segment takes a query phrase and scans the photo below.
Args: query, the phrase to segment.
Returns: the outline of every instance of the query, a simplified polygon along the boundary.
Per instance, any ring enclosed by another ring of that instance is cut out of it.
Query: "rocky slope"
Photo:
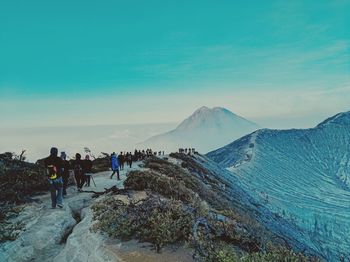
[[[169,261],[192,261],[194,253],[196,259],[214,261],[234,261],[241,257],[241,261],[279,261],[287,257],[308,262],[308,258],[295,252],[304,251],[308,254],[315,254],[312,249],[308,249],[299,241],[300,231],[293,234],[279,234],[292,226],[286,221],[278,217],[252,199],[243,189],[236,178],[227,176],[228,171],[223,170],[205,157],[200,155],[190,156],[182,154],[172,154],[164,159],[152,157],[141,163],[127,174],[123,170],[121,182],[109,179],[110,172],[95,173],[96,187],[89,188],[100,192],[116,184],[120,189],[125,185],[124,191],[112,191],[97,198],[91,198],[95,194],[87,192],[78,193],[71,187],[63,209],[49,209],[50,202],[48,194],[35,197],[34,202],[25,204],[22,211],[14,220],[23,221],[24,227],[15,241],[6,241],[0,244],[0,261]],[[206,224],[210,230],[206,232]]]
[[[272,212],[288,221],[303,233],[300,239],[306,246],[315,250],[326,259],[330,261],[339,261],[342,257],[350,258],[349,248],[350,220],[350,111],[336,115],[326,120],[314,128],[303,130],[270,130],[266,129],[257,131],[215,151],[209,153],[208,157],[230,171],[229,177],[235,177],[240,181],[242,188],[258,202],[267,207]]]

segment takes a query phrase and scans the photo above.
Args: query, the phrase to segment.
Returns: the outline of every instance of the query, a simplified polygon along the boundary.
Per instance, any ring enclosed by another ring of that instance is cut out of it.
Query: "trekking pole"
[[[91,178],[93,182],[95,187],[97,187],[94,180],[93,175],[91,175]]]

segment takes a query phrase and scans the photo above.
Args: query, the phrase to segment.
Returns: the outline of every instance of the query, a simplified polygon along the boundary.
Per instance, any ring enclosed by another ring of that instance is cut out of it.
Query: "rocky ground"
[[[92,197],[93,193],[78,193],[75,187],[71,186],[68,190],[67,196],[64,200],[64,209],[51,209],[50,197],[49,193],[34,197],[32,203],[23,204],[23,209],[18,216],[14,218],[11,222],[15,223],[20,222],[24,227],[15,241],[6,241],[0,245],[0,261],[108,261],[118,261],[117,254],[102,245],[104,237],[100,234],[90,232],[91,220],[91,211],[89,207],[93,200]],[[96,188],[91,180],[91,188],[85,187],[84,191],[93,191],[100,192],[115,185],[119,188],[122,188],[126,172],[131,169],[127,169],[121,172],[121,181],[117,181],[116,177],[110,180],[111,171],[97,173],[94,176]],[[135,166],[131,170],[137,169],[139,167]]]
[[[182,154],[173,154],[162,159],[156,157],[134,164],[133,168],[127,168],[121,172],[121,180],[117,181],[116,177],[110,180],[111,171],[100,172],[93,175],[96,185],[91,181],[92,186],[79,193],[72,185],[68,190],[63,209],[51,209],[49,193],[31,197],[32,201],[16,206],[20,213],[8,220],[13,224],[20,223],[16,240],[0,242],[0,261],[76,261],[112,261],[141,262],[162,261],[166,262],[185,261],[194,261],[193,255],[196,254],[195,259],[201,261],[284,261],[284,257],[289,257],[293,261],[312,261],[307,258],[288,249],[278,249],[271,251],[270,244],[277,246],[284,240],[270,232],[256,221],[253,216],[249,216],[248,202],[244,198],[244,193],[238,190],[228,195],[225,190],[226,183],[214,169],[208,165],[205,158],[199,155],[191,157]],[[205,219],[209,226],[209,233],[202,227],[194,233],[194,228],[199,219]],[[115,190],[106,194],[95,194],[94,192],[104,192],[114,186],[122,191]]]
[[[90,206],[96,200],[91,197],[95,194],[91,192],[83,192],[79,193],[73,185],[68,190],[67,196],[64,200],[64,209],[51,209],[50,197],[49,193],[34,197],[34,202],[21,205],[23,209],[18,216],[11,220],[14,223],[19,222],[25,226],[20,232],[18,238],[14,241],[8,241],[0,244],[0,261],[54,261],[58,262],[63,261],[71,262],[86,261],[128,261],[132,262],[163,261],[192,261],[192,250],[181,247],[173,246],[164,248],[161,254],[156,253],[152,248],[150,244],[140,243],[136,240],[132,240],[124,242],[110,238],[98,232],[91,230],[94,223],[93,216]],[[94,174],[95,187],[93,181],[88,189],[86,186],[83,191],[90,191],[103,192],[106,188],[110,188],[115,185],[119,188],[123,188],[123,182],[125,181],[127,172],[140,169],[138,162],[134,167],[121,171],[121,181],[116,180],[116,175],[110,180],[111,171],[101,172]],[[142,198],[146,194],[143,192],[139,192],[132,196],[134,198]],[[118,198],[123,199],[123,194]]]

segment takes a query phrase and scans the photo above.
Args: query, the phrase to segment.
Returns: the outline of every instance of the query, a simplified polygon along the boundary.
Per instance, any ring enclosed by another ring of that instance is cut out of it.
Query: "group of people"
[[[124,169],[124,165],[127,164],[131,169],[132,167],[133,162],[144,160],[146,158],[151,156],[164,155],[164,151],[154,152],[153,153],[152,149],[140,150],[135,149],[134,154],[130,152],[121,152],[117,155],[114,151],[111,155],[110,158],[112,173],[110,177],[112,179],[115,174],[117,174],[117,179],[120,180],[120,175],[119,171]]]
[[[117,156],[117,160],[119,165],[120,170],[123,170],[124,168],[125,162],[131,169],[133,161],[135,161],[135,159],[131,152],[119,152],[121,153]],[[116,155],[114,151],[111,156],[111,159],[113,155]]]
[[[61,152],[60,158],[58,155],[58,150],[56,147],[52,147],[50,151],[50,156],[44,159],[44,163],[47,170],[47,174],[50,187],[51,196],[52,208],[56,208],[56,206],[63,208],[63,198],[67,193],[67,188],[69,180],[71,170],[73,171],[78,191],[81,191],[85,183],[87,187],[90,186],[91,175],[92,169],[92,162],[89,155],[86,155],[84,161],[79,153],[75,154],[75,159],[70,161],[67,160],[67,156],[65,152]]]
[[[93,163],[92,162],[87,154],[83,160],[81,154],[76,153],[74,160],[67,161],[67,156],[65,152],[61,152],[60,158],[58,155],[58,150],[56,147],[52,147],[50,151],[50,156],[44,159],[45,166],[47,170],[48,179],[50,184],[50,188],[52,204],[52,208],[63,207],[63,198],[67,193],[67,188],[71,171],[74,172],[74,176],[78,192],[81,192],[84,185],[90,186],[91,175]],[[164,151],[154,152],[150,149],[146,150],[135,150],[133,155],[131,152],[121,152],[118,156],[114,151],[110,157],[110,161],[112,173],[110,177],[112,179],[115,174],[117,174],[117,179],[120,180],[120,170],[123,170],[126,163],[131,169],[133,162],[143,160],[148,157],[156,155],[164,155]]]
[[[195,148],[179,148],[178,151],[179,153],[191,155],[191,154],[195,154],[196,153]]]

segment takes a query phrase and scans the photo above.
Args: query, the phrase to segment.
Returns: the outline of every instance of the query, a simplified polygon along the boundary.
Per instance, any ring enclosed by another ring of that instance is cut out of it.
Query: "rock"
[[[92,223],[92,212],[90,208],[85,208],[82,212],[82,219],[80,223],[75,227],[72,233],[68,238],[65,246],[53,261],[58,262],[80,262],[92,261],[96,262],[109,261],[120,261],[116,255],[109,252],[105,247],[105,237],[102,235],[94,232],[90,230]]]
[[[62,239],[65,233],[73,228],[76,223],[72,215],[71,209],[67,207],[61,210],[57,209],[38,208],[36,205],[32,207],[28,206],[23,217],[24,220],[34,220],[30,223],[26,224],[25,230],[16,241],[9,242],[5,242],[1,247],[0,261],[28,261],[32,260],[37,261],[45,261],[47,257],[56,255],[61,248],[60,245]],[[17,218],[21,220],[21,215]]]
[[[12,220],[13,223],[20,222],[25,225],[24,229],[15,241],[7,241],[0,244],[0,261],[14,261],[18,262],[27,261],[53,261],[57,255],[57,261],[64,261],[66,256],[68,261],[110,261],[98,247],[102,240],[100,235],[92,233],[89,229],[91,225],[91,211],[85,208],[91,204],[93,193],[78,193],[74,187],[69,187],[67,196],[64,200],[64,209],[51,209],[51,202],[49,193],[35,197],[33,202],[29,203],[23,204],[24,208],[17,217]],[[94,180],[97,185],[90,188],[99,192],[116,185],[121,189],[125,174],[122,173],[122,181],[113,180],[109,178],[110,172],[102,172],[94,175]],[[74,249],[80,250],[75,257],[74,253]],[[77,248],[78,244],[81,244],[81,248]],[[72,237],[69,236],[72,232]]]

